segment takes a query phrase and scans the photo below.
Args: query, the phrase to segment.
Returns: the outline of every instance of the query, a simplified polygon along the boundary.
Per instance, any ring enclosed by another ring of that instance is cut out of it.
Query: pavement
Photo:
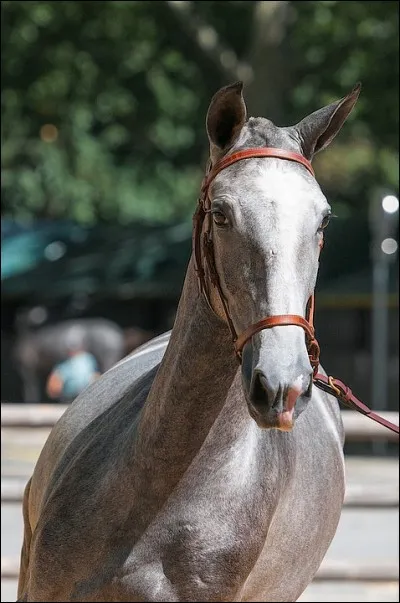
[[[368,508],[350,505],[344,507],[337,532],[321,568],[342,568],[353,572],[353,580],[316,579],[306,590],[298,601],[302,603],[321,602],[399,602],[398,566],[399,562],[399,513],[398,509],[399,487],[398,459],[386,458],[346,457],[347,489],[349,500],[371,496],[375,502]],[[2,432],[2,451],[1,468],[2,476],[1,535],[2,567],[10,560],[14,565],[18,561],[22,539],[22,516],[20,501],[10,498],[8,503],[2,495],[17,484],[24,484],[31,474],[35,463],[50,430],[40,428],[20,429],[4,428]],[[1,602],[15,601],[17,581],[13,578],[1,578]],[[380,501],[392,501],[382,507],[375,503]]]

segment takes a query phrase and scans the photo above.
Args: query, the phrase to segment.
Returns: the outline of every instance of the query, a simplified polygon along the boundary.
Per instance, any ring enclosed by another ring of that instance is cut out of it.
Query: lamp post
[[[372,235],[372,322],[372,408],[383,411],[387,409],[388,379],[388,302],[389,268],[390,262],[394,260],[399,245],[394,237],[398,223],[399,199],[394,194],[385,194],[381,192],[374,195],[370,205],[370,224]],[[373,449],[375,454],[384,454],[386,450],[386,442],[373,442]]]

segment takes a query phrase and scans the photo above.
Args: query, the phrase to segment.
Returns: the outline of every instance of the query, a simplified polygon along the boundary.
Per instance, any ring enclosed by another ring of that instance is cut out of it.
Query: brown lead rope
[[[318,372],[313,379],[315,385],[324,391],[336,397],[341,402],[350,408],[354,409],[364,415],[399,435],[399,426],[391,422],[375,413],[367,406],[362,402],[353,394],[351,389],[338,379],[332,377],[328,377]]]

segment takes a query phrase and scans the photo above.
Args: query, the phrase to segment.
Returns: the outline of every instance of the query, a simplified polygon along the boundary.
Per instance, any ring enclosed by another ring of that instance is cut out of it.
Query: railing
[[[56,422],[62,415],[68,407],[67,405],[47,404],[3,403],[1,405],[1,426],[9,428],[42,427],[53,427]],[[399,442],[399,436],[357,412],[347,410],[342,412],[343,421],[347,440],[358,441],[378,440]],[[399,420],[399,413],[390,411],[381,413],[382,416],[390,421],[398,424]]]

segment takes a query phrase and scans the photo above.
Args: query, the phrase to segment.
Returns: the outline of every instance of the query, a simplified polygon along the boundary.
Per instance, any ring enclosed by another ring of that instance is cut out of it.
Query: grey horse
[[[76,399],[53,429],[26,488],[23,507],[25,526],[18,595],[20,601],[296,601],[315,575],[338,527],[344,494],[343,429],[337,400],[312,386],[312,372],[303,330],[294,324],[258,331],[244,346],[242,363],[238,365],[218,294],[210,287],[210,305],[200,293],[193,256],[189,262],[173,330],[148,342],[101,377]],[[304,315],[317,278],[322,232],[329,220],[330,207],[313,176],[299,163],[270,157],[246,159],[221,171],[210,186],[211,209],[209,215],[218,278],[235,328],[240,332],[263,317],[284,314]],[[358,98],[359,86],[345,97],[313,113],[294,126],[280,128],[264,118],[248,118],[240,82],[218,90],[211,101],[206,120],[212,166],[228,154],[254,147],[275,147],[310,158],[329,143],[339,131]]]

